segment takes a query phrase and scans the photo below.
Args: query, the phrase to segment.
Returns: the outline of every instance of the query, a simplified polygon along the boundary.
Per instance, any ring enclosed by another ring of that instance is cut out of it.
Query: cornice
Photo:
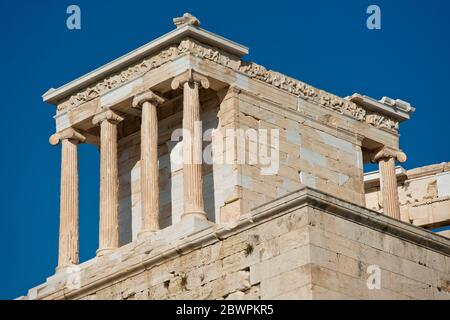
[[[398,129],[399,121],[385,115],[364,108],[351,101],[339,97],[277,72],[269,70],[262,66],[252,62],[243,62],[240,58],[218,48],[209,46],[192,39],[188,38],[183,40],[177,45],[173,45],[152,56],[144,58],[137,63],[118,73],[114,74],[71,96],[58,105],[58,111],[65,111],[70,110],[103,94],[119,86],[182,55],[188,54],[214,62],[253,79],[261,81],[303,99],[321,106],[327,109],[352,118],[378,128],[394,132]]]
[[[384,97],[380,100],[376,100],[370,97],[356,93],[351,96],[345,98],[345,99],[353,102],[363,107],[367,110],[385,114],[389,117],[397,120],[400,122],[410,119],[411,114],[416,111],[408,102],[398,99],[395,100],[388,97]]]
[[[121,73],[122,69],[127,69],[130,65],[134,65],[150,56],[159,55],[156,53],[165,50],[163,49],[179,44],[184,38],[194,38],[203,43],[208,44],[226,51],[238,57],[248,54],[248,48],[242,45],[203,29],[194,25],[187,24],[177,28],[134,50],[68,83],[57,89],[51,88],[43,95],[43,101],[53,104],[57,104],[68,96],[73,95],[87,87],[91,87],[109,77],[113,74]]]

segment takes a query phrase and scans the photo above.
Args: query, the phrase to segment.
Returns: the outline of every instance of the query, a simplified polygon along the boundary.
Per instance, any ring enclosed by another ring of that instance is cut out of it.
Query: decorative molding
[[[148,102],[156,106],[160,105],[160,104],[164,103],[165,99],[156,94],[152,91],[148,90],[146,91],[136,95],[133,99],[132,103],[132,107],[135,108],[142,107],[143,103]]]
[[[101,112],[95,115],[92,121],[93,125],[98,125],[104,121],[108,121],[112,123],[116,123],[116,124],[124,120],[124,118],[120,115],[113,111],[109,109],[106,110]]]
[[[147,72],[164,64],[179,55],[180,51],[177,46],[171,46],[152,56],[144,59],[123,71],[110,76],[91,87],[89,87],[72,96],[64,102],[58,105],[58,111],[66,110],[70,110],[84,103],[94,99],[107,92],[108,91],[118,87],[123,84],[140,76]]]
[[[236,56],[230,54],[220,49],[199,43],[198,41],[189,38],[180,42],[178,48],[180,51],[180,53],[189,53],[197,57],[206,59],[217,63],[221,65],[232,69],[238,71],[240,67],[243,62]]]
[[[143,60],[121,72],[113,75],[86,89],[70,97],[69,99],[58,106],[58,111],[69,110],[89,101],[114,88],[168,62],[178,56],[185,54],[190,54],[197,57],[209,60],[246,75],[251,78],[264,82],[328,109],[350,117],[373,126],[391,131],[397,131],[399,126],[399,122],[389,117],[365,109],[355,103],[311,86],[305,83],[274,71],[268,70],[264,67],[255,63],[242,61],[237,57],[217,48],[202,44],[195,40],[188,38],[181,41],[178,46],[171,46],[163,50],[159,53]]]
[[[399,122],[386,116],[382,115],[372,112],[367,112],[366,115],[365,122],[373,126],[390,130],[398,130],[399,128]]]
[[[395,150],[387,147],[383,147],[371,154],[371,161],[373,162],[377,162],[381,159],[386,159],[393,158],[397,161],[401,163],[405,162],[407,159],[407,157],[405,153],[399,150]]]
[[[210,84],[209,85],[209,80],[204,76],[195,71],[191,68],[187,70],[187,71],[180,75],[174,78],[171,84],[172,89],[175,90],[181,87],[187,82],[192,83],[194,82],[206,89],[208,89]]]
[[[383,125],[387,128],[393,127],[398,130],[398,123],[410,119],[410,115],[416,110],[410,104],[402,100],[397,99],[395,100],[384,96],[382,99],[378,100],[356,93],[351,96],[343,98],[354,103],[364,108],[369,116],[367,118],[367,122],[377,126]],[[379,115],[383,113],[383,117]]]
[[[59,142],[63,140],[68,139],[76,141],[80,143],[85,143],[86,139],[85,135],[84,135],[78,131],[72,128],[68,128],[60,132],[58,132],[50,136],[49,141],[50,145],[55,145],[59,144]]]
[[[195,27],[199,27],[200,25],[200,21],[194,16],[189,13],[184,13],[182,17],[177,17],[173,19],[173,21],[174,25],[178,28],[182,27],[186,25],[191,25]]]

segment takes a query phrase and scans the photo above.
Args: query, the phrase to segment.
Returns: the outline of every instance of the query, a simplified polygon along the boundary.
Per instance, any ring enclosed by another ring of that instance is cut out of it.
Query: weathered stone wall
[[[265,129],[269,134],[271,129],[279,130],[279,168],[276,174],[263,175],[263,169],[270,165],[261,163],[260,158],[256,164],[249,164],[249,155],[259,153],[252,150],[249,145],[255,138],[246,136],[245,155],[246,163],[236,165],[233,178],[237,183],[237,188],[229,194],[228,205],[222,208],[221,221],[231,221],[237,210],[247,213],[253,208],[291,192],[305,185],[331,194],[338,195],[343,199],[361,205],[365,203],[363,184],[363,162],[361,148],[361,142],[353,136],[346,135],[305,117],[291,117],[281,111],[275,103],[258,97],[254,94],[235,89],[233,93],[227,95],[221,105],[220,119],[226,128],[240,129],[245,132],[250,129],[258,130]],[[274,152],[270,134],[267,138],[267,145],[270,152]],[[262,141],[258,136],[258,145]]]
[[[322,298],[393,299],[450,299],[450,261],[449,257],[409,242],[397,237],[340,218],[326,213],[322,210],[313,209],[316,227],[310,234],[310,252],[311,262],[314,266],[312,272],[312,280],[315,290],[314,298]],[[379,266],[381,270],[381,290],[367,290],[367,268],[371,265]]]
[[[278,299],[450,299],[450,275],[449,240],[415,227],[312,190],[302,189],[258,208],[232,226],[221,226],[215,225],[187,237],[168,242],[164,232],[174,233],[174,225],[161,231],[160,240],[136,241],[122,247],[110,255],[80,266],[80,288],[66,288],[64,280],[54,280],[29,291],[28,299]],[[369,265],[377,265],[381,270],[381,289],[368,290],[367,283]]]
[[[401,219],[412,224],[428,228],[435,228],[450,225],[450,163],[442,163],[413,169],[406,171],[406,175],[399,174],[397,177],[398,183],[398,191],[400,203]],[[369,209],[382,212],[382,198],[379,183],[374,183],[366,184],[366,204]]]

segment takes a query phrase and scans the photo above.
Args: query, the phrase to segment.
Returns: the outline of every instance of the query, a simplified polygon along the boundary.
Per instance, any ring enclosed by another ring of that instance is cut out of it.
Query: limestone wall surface
[[[257,206],[296,190],[303,185],[323,191],[359,205],[364,205],[363,188],[363,162],[361,148],[361,144],[355,137],[342,134],[307,118],[297,118],[289,117],[278,111],[274,104],[264,101],[249,93],[241,92],[238,97],[237,126],[243,130],[252,129],[272,129],[279,130],[279,168],[276,175],[262,175],[262,170],[266,165],[260,163],[255,165],[245,163],[240,168],[240,176],[239,185],[242,189],[243,209],[244,213]]]
[[[450,240],[414,226],[390,218],[314,190],[304,188],[258,208],[232,225],[221,226],[213,225],[195,233],[180,238],[176,237],[179,223],[160,231],[156,238],[143,242],[135,241],[120,248],[106,256],[81,265],[77,274],[79,287],[68,286],[67,280],[61,275],[30,291],[27,299],[450,299]],[[369,289],[367,283],[370,275],[368,266],[374,266],[380,269],[380,289]]]

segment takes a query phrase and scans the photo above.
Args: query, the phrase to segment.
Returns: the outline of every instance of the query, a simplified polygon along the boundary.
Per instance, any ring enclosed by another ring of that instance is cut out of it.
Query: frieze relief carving
[[[352,102],[311,86],[305,83],[274,71],[268,70],[264,67],[255,63],[242,61],[237,57],[223,51],[217,48],[202,44],[192,39],[185,39],[177,46],[171,46],[163,50],[157,54],[147,58],[121,72],[111,76],[98,83],[94,86],[86,89],[70,97],[69,99],[58,106],[58,111],[65,110],[69,110],[95,98],[108,91],[117,87],[126,82],[162,65],[179,56],[185,54],[191,54],[194,56],[209,60],[258,80],[265,82],[290,93],[334,111],[351,117],[359,121],[365,122],[373,126],[390,130],[398,130],[399,122],[385,116],[368,111]]]
[[[220,49],[201,44],[195,40],[189,39],[181,41],[178,47],[180,54],[185,53],[189,53],[195,56],[209,60],[234,70],[238,70],[242,62],[238,57],[229,54]]]
[[[392,119],[376,113],[371,113],[366,115],[366,123],[378,127],[393,130],[398,130],[399,128],[399,122]]]
[[[90,87],[72,96],[66,101],[58,105],[58,111],[65,110],[69,110],[91,100],[96,98],[102,94],[123,84],[147,72],[164,64],[178,55],[179,55],[179,51],[176,46],[172,46],[163,50],[158,54],[145,59],[121,72],[113,75],[103,80],[92,87]]]

